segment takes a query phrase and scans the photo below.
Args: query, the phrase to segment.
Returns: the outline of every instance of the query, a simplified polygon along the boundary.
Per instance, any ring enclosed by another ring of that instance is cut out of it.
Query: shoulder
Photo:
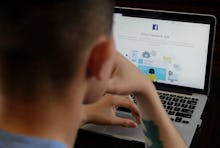
[[[38,147],[45,148],[67,148],[67,146],[65,144],[55,141],[44,139],[32,137],[16,134],[15,134],[0,130],[0,147],[15,148],[13,147],[20,148],[40,148]]]

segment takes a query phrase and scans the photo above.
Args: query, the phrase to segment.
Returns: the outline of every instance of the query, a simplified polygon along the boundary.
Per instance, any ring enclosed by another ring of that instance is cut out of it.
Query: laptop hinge
[[[166,91],[177,93],[189,95],[192,95],[193,93],[193,91],[183,89],[177,88],[173,89],[175,88],[161,87],[163,86],[157,86],[157,90]]]

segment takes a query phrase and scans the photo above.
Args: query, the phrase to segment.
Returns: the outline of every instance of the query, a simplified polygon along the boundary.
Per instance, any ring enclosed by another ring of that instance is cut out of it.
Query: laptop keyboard
[[[195,108],[198,102],[198,98],[197,98],[190,96],[180,95],[172,94],[168,93],[158,92],[159,96],[164,107],[166,111],[169,115],[171,120],[175,122],[187,124],[189,124],[191,118]]]

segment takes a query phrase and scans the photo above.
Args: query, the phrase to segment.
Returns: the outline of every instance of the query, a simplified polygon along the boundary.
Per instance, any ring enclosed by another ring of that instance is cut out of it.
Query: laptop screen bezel
[[[210,90],[210,86],[211,74],[212,66],[213,52],[214,42],[215,32],[216,20],[215,16],[211,15],[202,14],[186,13],[181,12],[165,11],[157,10],[141,9],[135,8],[119,7],[115,7],[114,13],[119,13],[123,15],[124,16],[134,17],[145,18],[155,19],[176,21],[187,22],[199,23],[210,24],[210,30],[209,37],[208,50],[206,68],[205,80],[204,89],[200,89],[188,87],[179,86],[175,85],[165,84],[154,82],[155,86],[160,90],[172,91],[190,94],[195,93],[203,94],[208,95]]]

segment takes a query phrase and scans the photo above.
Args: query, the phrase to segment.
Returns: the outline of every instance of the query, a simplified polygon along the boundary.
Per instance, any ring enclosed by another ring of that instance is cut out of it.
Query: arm
[[[104,125],[118,125],[126,127],[137,127],[137,122],[139,125],[141,121],[140,120],[139,112],[137,106],[132,102],[128,96],[122,96],[110,95],[106,95],[96,102],[92,104],[83,105],[83,112],[81,120],[81,126],[88,123],[92,123]],[[116,115],[116,107],[120,107],[118,106],[123,107],[130,109],[132,113],[136,120],[136,122],[132,120],[118,117]]]
[[[164,147],[173,148],[171,147],[177,148],[175,147],[183,148],[187,147],[183,140],[170,120],[162,105],[155,88],[152,82],[141,72],[132,64],[122,56],[118,52],[118,61],[115,66],[115,70],[113,71],[109,86],[108,93],[125,95],[133,93],[137,99],[137,103],[140,110],[142,119],[146,129],[144,132],[146,136],[151,142],[149,143],[149,147],[158,147],[156,148]]]

